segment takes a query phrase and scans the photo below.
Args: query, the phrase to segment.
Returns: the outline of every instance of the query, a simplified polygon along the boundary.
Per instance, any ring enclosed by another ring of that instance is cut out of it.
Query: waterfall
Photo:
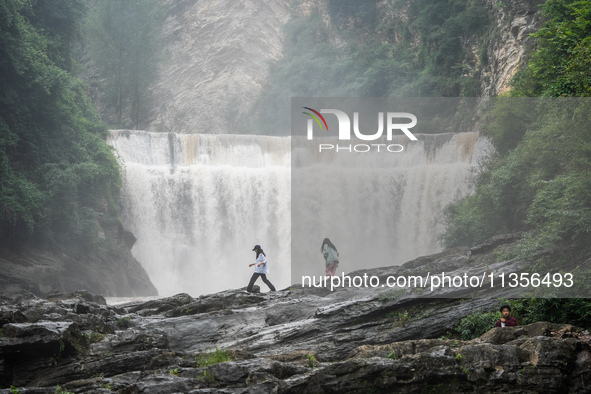
[[[301,281],[300,275],[320,275],[324,273],[324,263],[319,249],[323,238],[328,236],[339,249],[341,260],[339,272],[402,263],[418,256],[441,251],[437,238],[442,230],[442,210],[448,203],[472,192],[479,161],[490,153],[490,144],[476,133],[420,135],[417,142],[395,141],[405,147],[405,152],[374,155],[317,153],[314,148],[289,137],[156,133],[141,131],[111,130],[110,142],[122,161],[124,177],[121,193],[121,216],[125,228],[133,232],[138,240],[131,251],[145,268],[162,296],[186,292],[194,296],[246,285],[254,269],[246,266],[254,261],[253,245],[259,244],[265,249],[270,267],[269,279],[280,289]],[[267,287],[259,280],[263,292]]]
[[[268,277],[278,289],[290,285],[290,138],[278,137],[227,135],[170,134],[139,131],[112,130],[110,141],[123,162],[124,176],[121,194],[122,219],[125,228],[133,232],[137,240],[131,252],[144,267],[162,296],[186,292],[194,296],[247,285],[254,268],[247,265],[254,262],[253,246],[258,243],[264,248],[269,262],[270,272]],[[266,290],[265,285],[259,280],[262,290]]]
[[[335,244],[340,254],[340,263],[337,273],[401,264],[419,256],[436,253],[442,250],[437,238],[444,231],[443,211],[448,204],[473,192],[480,163],[492,153],[492,145],[488,139],[479,137],[478,131],[465,133],[415,134],[419,141],[411,141],[403,135],[394,137],[393,141],[376,141],[376,143],[397,144],[405,149],[400,153],[389,153],[383,146],[381,153],[346,152],[348,145],[330,138],[309,141],[294,137],[292,155],[292,280],[301,281],[301,275],[325,275],[320,247],[323,239],[327,237]],[[345,150],[319,151],[319,143],[340,144]],[[300,247],[295,245],[308,245],[311,247]]]

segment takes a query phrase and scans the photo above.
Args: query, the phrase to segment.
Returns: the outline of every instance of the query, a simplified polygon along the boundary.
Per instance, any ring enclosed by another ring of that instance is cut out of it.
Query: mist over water
[[[317,139],[312,143],[302,139],[294,139],[292,158],[292,242],[294,246],[292,257],[292,278],[301,281],[301,275],[324,275],[324,264],[320,250],[322,240],[328,236],[340,252],[340,264],[337,273],[384,266],[401,264],[419,256],[438,252],[442,250],[437,237],[443,230],[443,211],[446,205],[472,192],[481,161],[491,153],[492,147],[488,139],[480,138],[477,132],[470,133],[416,134],[418,141],[410,141],[404,136],[394,137],[393,141],[376,141],[376,143],[399,144],[405,149],[399,153],[380,152],[352,153],[341,150],[318,151],[318,143],[349,145],[335,139]],[[295,245],[308,245],[309,247],[295,247]]]
[[[254,262],[253,246],[258,243],[265,249],[270,266],[269,278],[278,289],[288,286],[290,281],[290,138],[257,136],[176,134],[113,130],[110,142],[124,162],[124,178],[121,194],[122,218],[125,228],[133,232],[138,240],[132,250],[133,255],[142,263],[161,296],[187,292],[193,296],[246,286],[255,267],[248,268],[248,264]],[[261,281],[262,291],[268,291]]]
[[[324,275],[324,263],[320,249],[323,237],[329,237],[339,249],[341,260],[338,272],[403,263],[415,257],[440,251],[437,237],[443,229],[442,212],[448,203],[472,192],[479,162],[491,152],[490,143],[476,133],[417,135],[419,141],[410,142],[404,135],[390,142],[404,145],[404,152],[380,154],[317,152],[317,148],[297,138],[241,135],[212,135],[157,133],[141,131],[112,130],[110,140],[124,164],[124,176],[121,194],[122,218],[125,228],[133,232],[138,240],[131,251],[145,268],[162,296],[185,292],[193,296],[246,286],[254,269],[246,266],[254,260],[253,246],[260,243],[267,254],[270,266],[269,279],[280,289],[301,281],[301,275]],[[266,286],[260,281],[262,290],[267,291]]]

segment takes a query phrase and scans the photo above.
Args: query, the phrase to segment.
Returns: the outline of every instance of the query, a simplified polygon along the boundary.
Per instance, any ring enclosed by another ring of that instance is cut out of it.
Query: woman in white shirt
[[[268,286],[271,291],[277,291],[273,285],[266,277],[269,272],[267,259],[265,254],[260,245],[256,245],[253,249],[256,253],[256,262],[248,265],[250,267],[256,264],[255,272],[251,278],[246,291],[249,293],[251,293],[254,284],[260,275],[262,278],[263,282]]]

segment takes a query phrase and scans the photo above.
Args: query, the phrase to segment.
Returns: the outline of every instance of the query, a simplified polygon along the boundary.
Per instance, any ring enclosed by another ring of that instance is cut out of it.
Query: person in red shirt
[[[511,317],[510,315],[511,309],[509,305],[504,305],[500,307],[500,311],[502,315],[502,318],[496,322],[495,327],[517,326],[517,321],[515,317]]]

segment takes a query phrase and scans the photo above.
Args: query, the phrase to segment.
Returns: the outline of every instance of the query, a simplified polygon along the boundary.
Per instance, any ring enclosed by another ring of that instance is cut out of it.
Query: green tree
[[[0,239],[12,245],[34,240],[48,242],[58,245],[77,244],[87,245],[95,241],[100,220],[105,214],[102,205],[115,216],[120,179],[119,169],[111,148],[105,144],[106,128],[99,120],[96,111],[87,98],[83,85],[67,71],[72,67],[71,53],[85,8],[83,0],[59,0],[48,2],[37,0],[8,0],[0,2]]]
[[[442,239],[447,247],[476,244],[491,236],[503,233],[526,230],[536,230],[539,248],[574,248],[584,254],[591,250],[591,185],[588,172],[591,167],[590,104],[584,100],[570,99],[529,99],[499,98],[491,113],[501,115],[488,127],[494,132],[492,141],[497,141],[498,155],[479,177],[476,193],[451,205],[446,209],[447,227]],[[525,111],[520,114],[508,110],[508,106]],[[516,135],[515,127],[521,130]]]
[[[591,42],[591,1],[559,0],[549,0],[541,6],[546,20],[543,27],[532,36],[538,40],[538,46],[526,68],[519,72],[513,80],[514,87],[512,95],[517,96],[587,96],[591,94],[590,88],[591,76],[590,66]]]
[[[86,40],[88,44],[88,51],[93,64],[97,67],[104,82],[103,89],[107,106],[115,111],[114,123],[118,126],[122,125],[124,114],[128,110],[128,115],[135,127],[139,127],[147,99],[149,85],[155,81],[158,75],[158,66],[162,50],[162,29],[164,14],[161,2],[157,0],[110,0],[91,3],[86,26]]]

